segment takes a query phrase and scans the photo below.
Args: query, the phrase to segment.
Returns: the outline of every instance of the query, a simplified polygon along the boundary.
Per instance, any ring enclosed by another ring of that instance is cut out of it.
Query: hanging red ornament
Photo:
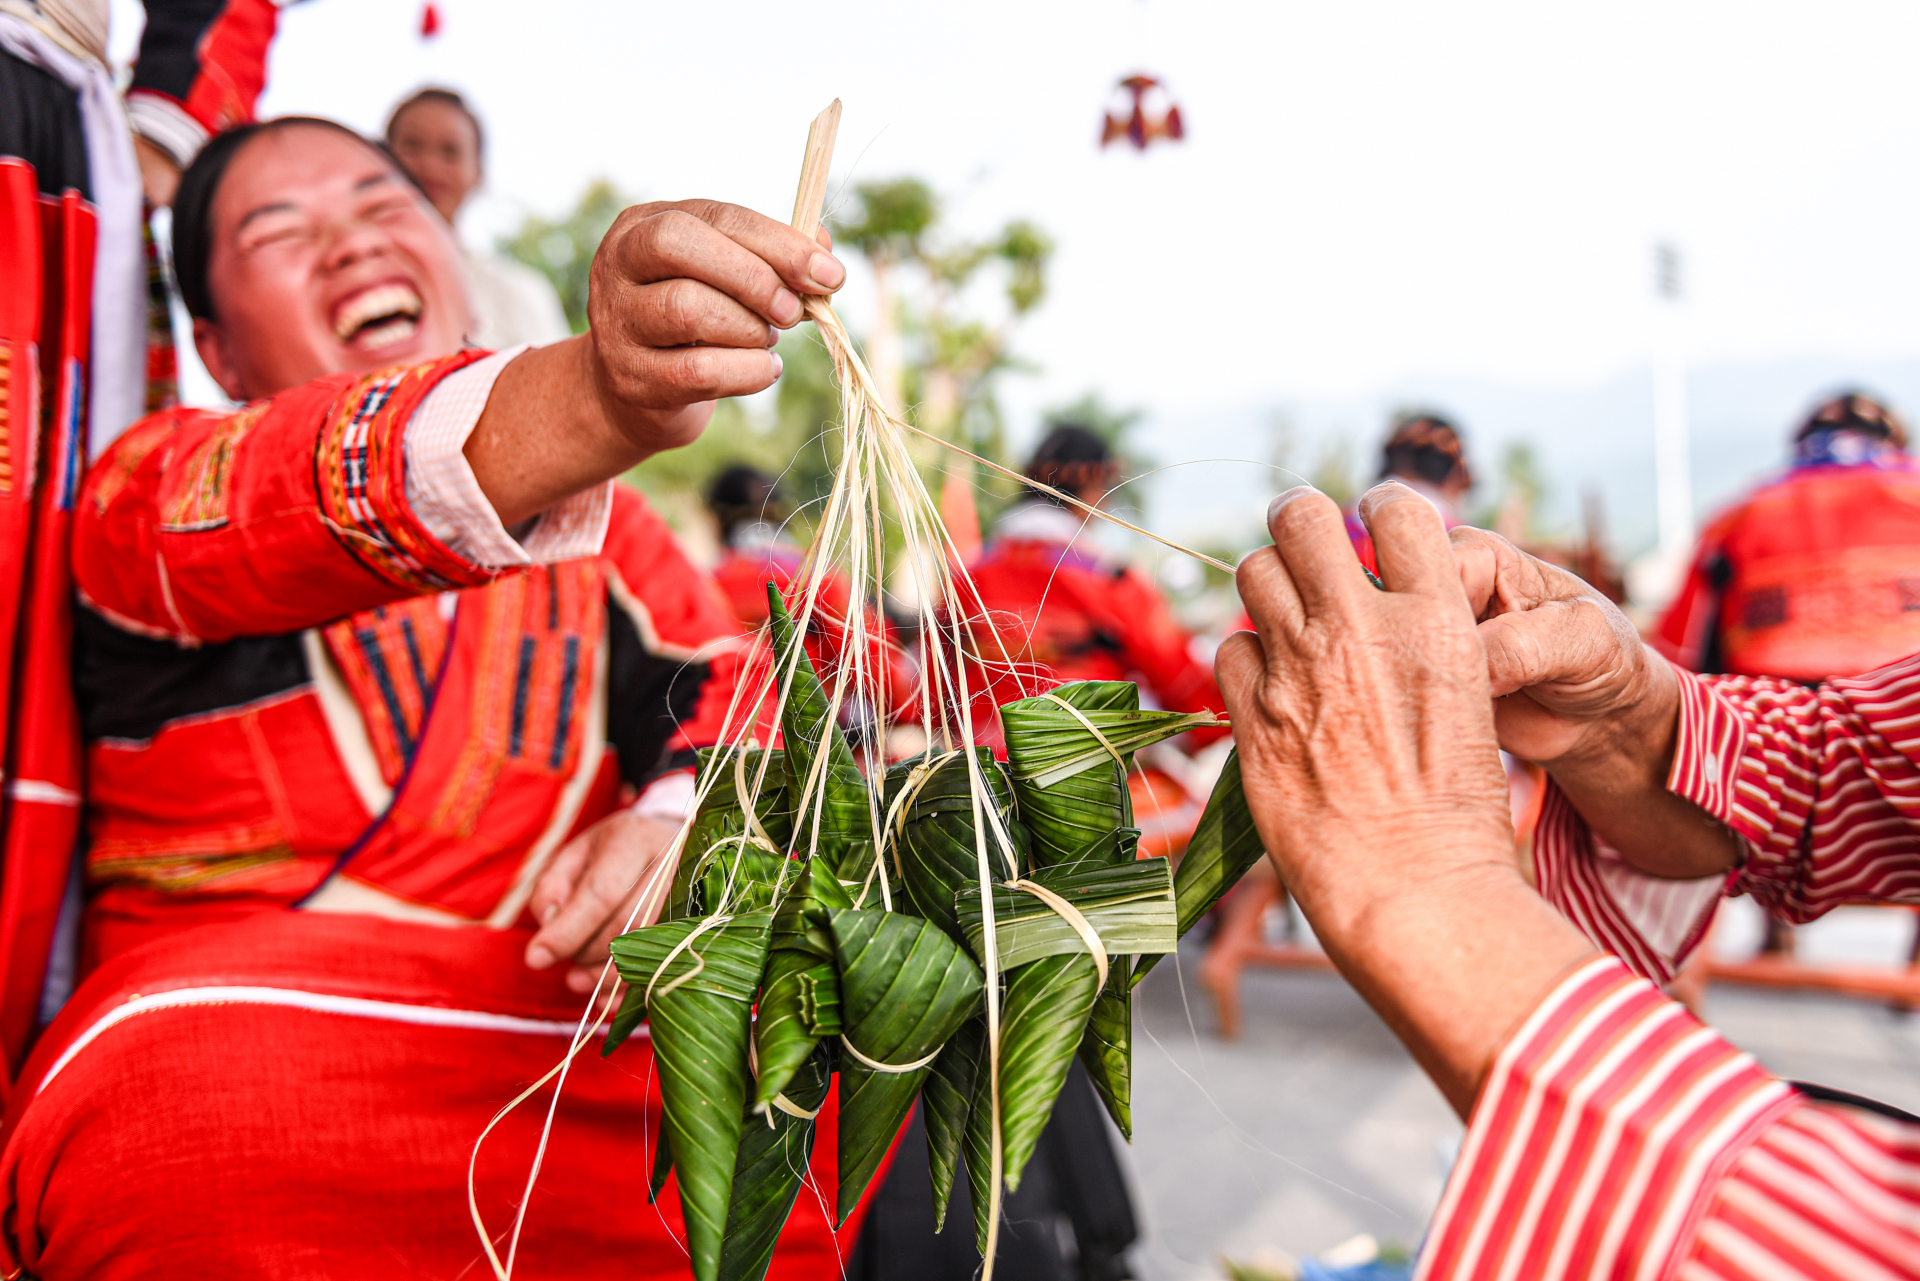
[[[419,34],[422,39],[430,39],[439,35],[441,22],[438,6],[431,0],[427,0],[422,10],[419,27]]]
[[[1119,110],[1110,109],[1105,113],[1101,142],[1103,148],[1123,138],[1137,150],[1143,151],[1154,141],[1181,141],[1185,135],[1184,123],[1180,110],[1157,79],[1143,74],[1137,74],[1120,80],[1116,86],[1115,105]]]

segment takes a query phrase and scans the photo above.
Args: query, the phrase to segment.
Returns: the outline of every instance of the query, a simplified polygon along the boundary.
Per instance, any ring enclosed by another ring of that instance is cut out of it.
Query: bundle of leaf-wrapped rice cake
[[[962,1164],[973,1195],[977,1247],[984,1251],[995,1177],[1016,1188],[1077,1053],[1122,1132],[1129,1133],[1131,989],[1261,854],[1231,757],[1176,874],[1164,858],[1138,859],[1126,775],[1134,751],[1215,719],[1139,709],[1136,687],[1124,682],[1080,682],[1003,707],[1007,763],[978,748],[913,756],[873,782],[862,775],[781,600],[769,590],[784,751],[721,748],[702,755],[703,794],[661,922],[615,939],[612,952],[629,991],[607,1039],[607,1053],[647,1018],[665,1107],[651,1188],[676,1172],[694,1271],[700,1281],[761,1278],[808,1169],[815,1117],[838,1076],[837,1223],[856,1207],[917,1098],[925,1108],[935,1204],[941,1217]],[[996,942],[998,1097],[986,1013],[985,902],[990,901]],[[992,1138],[997,1111],[1003,1156],[996,1172]]]

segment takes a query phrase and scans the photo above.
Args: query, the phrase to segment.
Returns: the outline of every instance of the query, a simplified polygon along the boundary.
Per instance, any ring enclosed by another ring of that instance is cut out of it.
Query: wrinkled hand
[[[751,210],[713,200],[650,203],[625,210],[606,234],[591,266],[589,289],[592,373],[609,415],[639,445],[658,450],[683,446],[697,437],[718,398],[751,394],[770,386],[780,373],[780,359],[771,351],[779,332],[802,319],[801,294],[828,295],[843,283],[846,269],[830,253],[824,228],[817,241]]]
[[[652,875],[668,852],[680,825],[622,810],[604,819],[564,846],[537,882],[528,905],[542,926],[529,944],[525,958],[532,969],[543,969],[566,957],[577,963],[567,976],[568,986],[579,993],[591,990],[609,953],[608,944],[625,930],[651,924],[657,918],[670,886],[670,874]],[[653,891],[644,911],[635,916],[634,910],[649,887]]]
[[[1672,721],[1676,687],[1671,669],[1646,647],[1633,626],[1612,602],[1575,575],[1526,554],[1495,533],[1463,528],[1451,532],[1453,554],[1484,645],[1500,745],[1517,756],[1544,764],[1605,750],[1622,736],[1657,745],[1656,723]]]
[[[1401,485],[1384,485],[1367,494],[1361,510],[1375,534],[1385,592],[1375,589],[1360,570],[1336,504],[1304,486],[1279,496],[1268,511],[1275,545],[1249,555],[1238,568],[1238,588],[1259,633],[1230,636],[1217,656],[1216,671],[1231,712],[1250,805],[1283,878],[1302,902],[1339,915],[1376,894],[1408,890],[1464,862],[1512,861],[1510,819],[1489,707],[1485,660],[1438,516],[1431,505]]]
[[[1461,581],[1480,625],[1500,744],[1515,755],[1542,764],[1592,829],[1637,869],[1650,875],[1686,879],[1723,874],[1739,860],[1743,848],[1729,828],[1667,788],[1679,734],[1680,675],[1641,641],[1634,627],[1613,604],[1579,578],[1519,551],[1496,534],[1457,528],[1451,542]]]
[[[1504,775],[1497,752],[1485,655],[1440,518],[1431,505],[1404,486],[1387,483],[1366,494],[1359,509],[1372,534],[1386,591],[1375,590],[1359,569],[1337,505],[1314,489],[1295,489],[1274,501],[1267,520],[1276,544],[1247,556],[1238,570],[1238,588],[1259,633],[1230,636],[1219,652],[1215,669],[1232,717],[1249,806],[1273,862],[1340,970],[1392,1026],[1464,1116],[1500,1043],[1568,967],[1591,947],[1525,884],[1515,858]]]

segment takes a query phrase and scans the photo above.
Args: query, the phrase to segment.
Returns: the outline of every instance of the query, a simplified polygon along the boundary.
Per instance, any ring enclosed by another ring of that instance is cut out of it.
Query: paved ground
[[[1418,1243],[1463,1128],[1384,1026],[1335,974],[1250,971],[1245,984],[1245,1034],[1234,1044],[1214,1036],[1211,1003],[1191,980],[1198,954],[1189,950],[1179,967],[1164,962],[1139,992],[1135,1056],[1135,1142],[1128,1153],[1146,1236],[1137,1258],[1140,1281],[1197,1281],[1220,1277],[1220,1255],[1243,1259],[1266,1247],[1304,1257],[1365,1231],[1383,1242]],[[1709,994],[1709,1017],[1723,1032],[1781,1074],[1863,1094],[1920,1112],[1920,1020],[1866,1002],[1720,987]],[[1803,939],[1803,952],[1825,959],[1892,960],[1913,936],[1907,914],[1869,910],[1816,925]],[[1757,929],[1738,902],[1715,941],[1728,951],[1740,951]]]

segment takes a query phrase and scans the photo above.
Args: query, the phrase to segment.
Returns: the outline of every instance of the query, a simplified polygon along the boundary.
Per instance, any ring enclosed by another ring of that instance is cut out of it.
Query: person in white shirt
[[[418,91],[395,108],[386,127],[387,148],[449,225],[455,225],[461,207],[484,180],[484,135],[479,119],[460,94],[449,89],[429,87]],[[466,336],[471,345],[493,349],[548,344],[570,336],[571,331],[554,288],[544,276],[521,263],[496,255],[476,252],[462,244],[461,253],[473,323]]]

